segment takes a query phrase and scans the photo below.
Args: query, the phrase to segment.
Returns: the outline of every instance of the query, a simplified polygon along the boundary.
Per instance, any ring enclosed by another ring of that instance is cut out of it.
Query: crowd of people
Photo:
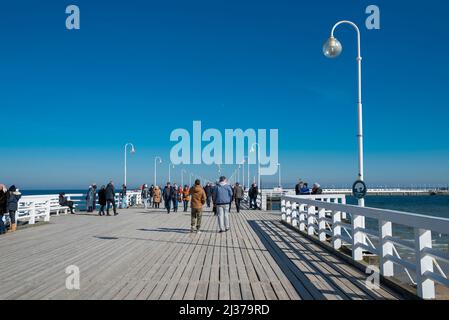
[[[3,184],[0,184],[0,234],[15,232],[17,227],[16,220],[16,213],[18,209],[18,203],[21,197],[20,191],[13,185],[8,188]],[[7,229],[3,218],[8,214],[10,223],[9,224],[9,228]]]
[[[212,208],[214,214],[218,217],[220,232],[226,232],[229,228],[229,214],[232,209],[232,205],[234,202],[237,213],[241,210],[241,202],[244,197],[245,191],[241,185],[237,183],[230,185],[225,177],[221,177],[216,184],[208,183],[202,186],[200,180],[196,180],[193,186],[187,185],[179,186],[175,183],[167,182],[163,188],[153,185],[149,186],[145,184],[141,186],[141,198],[145,209],[154,208],[159,208],[162,201],[167,214],[177,211],[181,204],[183,212],[187,212],[190,204],[191,214],[191,232],[200,232],[201,220],[203,207]],[[253,184],[249,190],[248,195],[251,209],[258,209],[257,201],[258,189],[256,184]]]

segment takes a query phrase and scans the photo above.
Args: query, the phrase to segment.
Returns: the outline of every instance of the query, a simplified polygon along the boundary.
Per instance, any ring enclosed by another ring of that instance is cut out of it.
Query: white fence
[[[28,222],[30,224],[34,224],[38,221],[42,221],[49,222],[51,214],[60,215],[61,213],[66,214],[70,211],[68,207],[59,205],[59,195],[54,194],[52,195],[42,195],[22,196],[18,204],[18,210],[16,214],[16,221]],[[128,191],[126,202],[128,206],[132,206],[141,204],[141,195],[140,191]],[[74,202],[74,208],[85,207],[85,195],[81,194],[66,194],[67,200]],[[119,208],[122,204],[122,200],[118,192],[115,195],[115,202]],[[97,207],[98,205],[98,196],[97,198]]]
[[[336,251],[345,246],[352,249],[352,259],[359,261],[363,259],[363,255],[367,253],[378,256],[380,273],[385,277],[395,277],[394,265],[400,266],[404,271],[412,284],[416,285],[418,296],[427,299],[435,299],[435,282],[449,288],[449,280],[439,263],[449,263],[449,253],[433,248],[433,239],[434,235],[449,235],[449,219],[433,217],[410,213],[381,209],[361,207],[345,204],[342,195],[322,195],[320,196],[282,196],[281,209],[282,220],[312,237],[316,238],[322,242],[329,242]],[[392,233],[398,225],[413,230],[414,238],[408,241]],[[377,230],[365,228],[365,217],[378,222]],[[397,247],[413,252],[413,259],[402,258]],[[411,273],[415,274],[414,279]]]

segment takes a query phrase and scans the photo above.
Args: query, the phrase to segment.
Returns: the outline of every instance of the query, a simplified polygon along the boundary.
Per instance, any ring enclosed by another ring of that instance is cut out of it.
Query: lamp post
[[[249,189],[250,185],[250,162],[248,156],[245,156],[243,162],[244,163],[246,158],[247,166],[247,186]]]
[[[342,53],[342,45],[334,36],[334,32],[337,27],[343,24],[347,24],[353,27],[357,33],[357,54],[358,76],[358,100],[357,104],[358,120],[358,131],[357,135],[358,141],[358,168],[359,166],[358,180],[364,181],[364,168],[363,145],[362,100],[362,71],[361,42],[361,37],[360,30],[356,24],[350,21],[344,20],[336,23],[332,29],[330,37],[323,46],[323,52],[326,57],[331,58],[336,58]],[[366,239],[365,234],[359,231],[354,231],[352,238],[352,247],[353,245],[352,255],[354,260],[359,261],[363,259],[363,249],[358,245],[361,243],[366,245]],[[353,222],[354,230],[358,229],[363,230],[365,227],[365,220],[364,216],[357,215],[353,215]],[[389,266],[384,265],[381,267],[383,275],[388,275],[392,273],[392,264],[387,265]],[[357,204],[361,207],[365,207],[365,203],[364,199],[359,199]]]
[[[192,185],[192,177],[195,175],[192,173],[190,173],[189,178],[189,187],[193,186]]]
[[[339,26],[343,24],[347,24],[351,26],[356,30],[357,34],[357,47],[358,53],[357,57],[358,71],[358,102],[357,106],[358,114],[358,132],[357,136],[358,140],[358,164],[359,168],[358,179],[363,182],[364,178],[364,166],[363,143],[363,129],[362,106],[362,71],[361,64],[362,60],[361,53],[361,39],[360,30],[356,24],[350,21],[344,20],[336,23],[332,29],[330,37],[326,42],[323,47],[323,52],[326,57],[331,58],[336,58],[341,54],[342,50],[342,45],[334,36],[335,29]],[[365,203],[364,198],[357,201],[360,206],[364,207]]]
[[[133,144],[131,143],[126,143],[124,149],[124,185],[127,186],[127,150],[128,146],[132,146],[131,147],[130,153],[133,154],[135,153],[135,149]]]
[[[253,148],[257,145],[257,154],[258,172],[258,180],[257,185],[259,189],[261,188],[260,183],[260,147],[258,143],[256,142],[252,144],[251,148],[251,152],[255,152],[255,148]]]
[[[171,163],[169,163],[168,170],[168,181],[171,182],[171,168],[172,168],[176,167]]]
[[[280,163],[276,164],[278,165],[278,170],[279,180],[278,187],[281,188],[282,188],[281,179],[281,165]]]
[[[162,161],[161,157],[157,156],[154,159],[154,186],[157,186],[157,160],[159,160],[159,163],[162,163]]]
[[[182,169],[181,172],[181,184],[183,188],[184,186],[184,173],[186,173],[188,172],[184,169]]]

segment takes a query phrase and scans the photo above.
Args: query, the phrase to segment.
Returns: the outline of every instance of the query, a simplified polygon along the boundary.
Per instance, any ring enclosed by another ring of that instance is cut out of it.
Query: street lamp
[[[190,173],[189,178],[189,187],[193,186],[192,185],[192,177],[195,175],[192,173]]]
[[[279,188],[282,188],[281,181],[281,164],[279,163],[277,164],[278,166],[279,182],[278,184]]]
[[[184,169],[182,169],[181,172],[181,184],[184,188],[184,173],[186,173],[188,172]]]
[[[131,146],[130,154],[134,154],[135,153],[135,149],[133,144],[131,143],[126,143],[124,149],[124,185],[127,186],[127,150],[128,146]]]
[[[255,152],[255,146],[257,145],[257,154],[258,172],[258,182],[257,184],[259,188],[261,188],[260,183],[260,147],[258,143],[256,142],[252,144],[250,152]]]
[[[157,186],[157,160],[159,160],[159,164],[163,163],[162,162],[162,161],[161,157],[157,156],[154,159],[154,186]]]
[[[362,59],[361,54],[361,38],[360,31],[357,25],[350,21],[342,20],[344,21],[337,22],[332,29],[330,37],[326,42],[323,47],[323,52],[326,57],[331,58],[336,58],[341,54],[342,50],[342,46],[340,42],[334,37],[334,32],[337,27],[342,24],[349,24],[356,30],[357,34],[357,46],[358,53],[357,57],[358,69],[358,108],[357,106],[358,114],[358,160],[359,172],[358,177],[360,181],[364,181],[364,171],[363,148],[363,139],[362,106],[362,78],[361,63]],[[358,200],[359,206],[365,207],[364,199]]]
[[[168,181],[171,182],[171,173],[170,171],[172,167],[174,170],[175,166],[174,164],[170,162],[168,165]]]

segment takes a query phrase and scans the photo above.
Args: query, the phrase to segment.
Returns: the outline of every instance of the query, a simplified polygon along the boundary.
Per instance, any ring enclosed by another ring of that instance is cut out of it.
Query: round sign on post
[[[363,182],[365,181],[358,180],[353,184],[352,191],[354,197],[358,199],[362,199],[366,196],[367,192],[367,188],[365,183]]]

